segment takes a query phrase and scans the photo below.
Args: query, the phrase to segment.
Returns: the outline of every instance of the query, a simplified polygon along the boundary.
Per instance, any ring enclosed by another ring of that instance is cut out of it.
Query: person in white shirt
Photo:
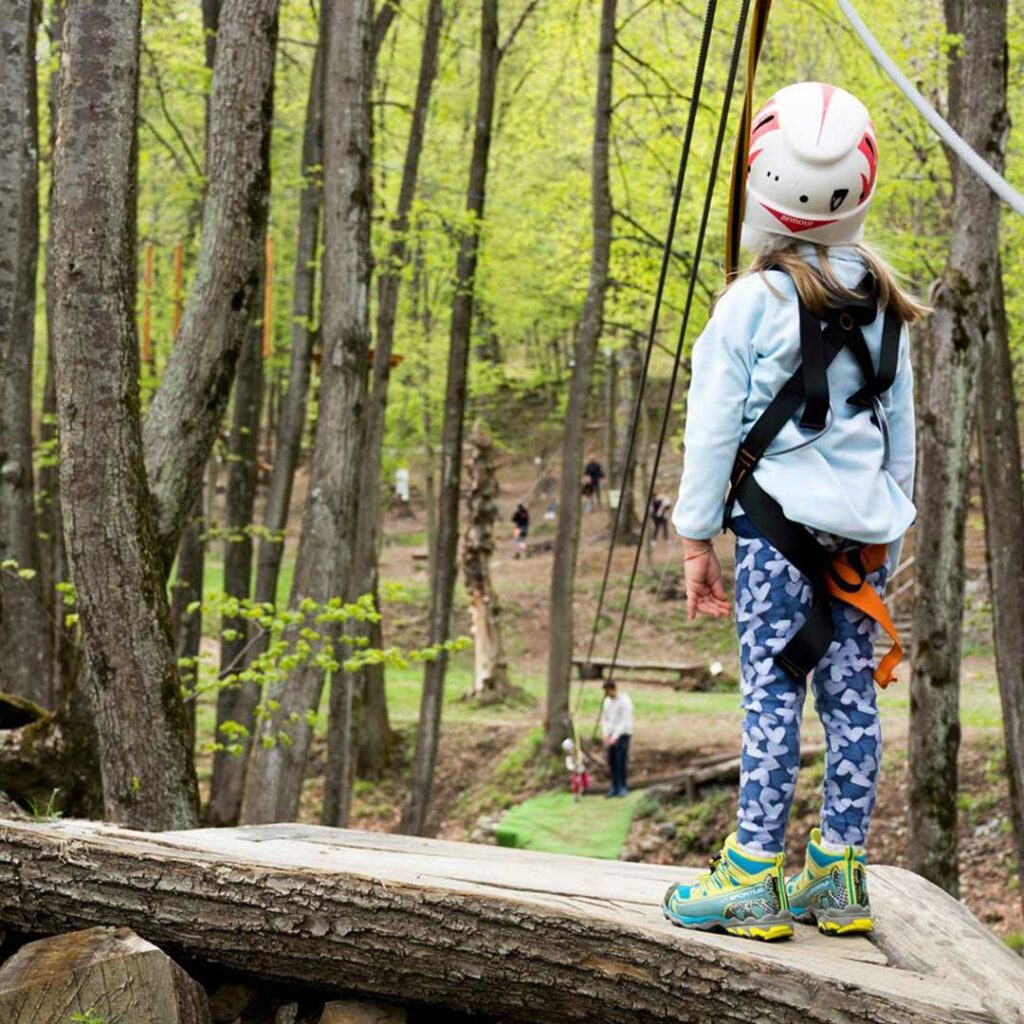
[[[627,779],[629,748],[633,730],[633,704],[628,694],[618,692],[617,685],[614,680],[608,679],[603,684],[605,696],[603,701],[601,717],[601,727],[611,778],[611,785],[607,793],[608,797],[624,797],[628,794]]]

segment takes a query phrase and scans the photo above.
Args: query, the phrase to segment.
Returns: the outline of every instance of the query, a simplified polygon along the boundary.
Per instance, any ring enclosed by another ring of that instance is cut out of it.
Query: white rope
[[[872,34],[848,0],[837,0],[838,5],[859,37],[883,70],[940,137],[974,173],[986,183],[992,191],[1019,214],[1024,215],[1024,197],[972,148],[924,98],[893,61]]]

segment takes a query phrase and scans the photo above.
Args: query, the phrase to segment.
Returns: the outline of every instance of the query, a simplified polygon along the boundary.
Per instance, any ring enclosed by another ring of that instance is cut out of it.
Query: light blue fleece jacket
[[[788,452],[814,437],[798,426],[800,411],[785,425],[753,472],[759,485],[781,504],[788,518],[812,528],[862,543],[891,543],[890,558],[898,559],[899,542],[917,514],[912,500],[915,457],[913,390],[908,333],[904,326],[901,336],[897,376],[881,401],[889,426],[890,452],[886,463],[884,438],[870,411],[846,402],[865,383],[853,355],[844,347],[828,369],[831,409],[829,429],[808,446]],[[769,270],[764,277],[782,298],[773,294],[760,274],[742,277],[719,298],[711,319],[694,348],[685,428],[685,464],[672,522],[681,537],[708,539],[721,530],[728,479],[740,442],[800,363],[799,315],[795,287],[787,274]],[[828,252],[835,272],[847,287],[856,287],[866,268],[855,248],[835,247]],[[882,312],[862,331],[877,369],[884,318]]]

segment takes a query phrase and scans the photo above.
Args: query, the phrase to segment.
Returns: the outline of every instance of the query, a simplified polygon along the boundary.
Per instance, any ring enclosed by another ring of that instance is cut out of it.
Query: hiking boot
[[[822,933],[830,935],[858,934],[873,931],[867,887],[865,849],[847,845],[841,852],[834,853],[822,848],[820,829],[813,828],[807,849],[804,869],[786,883],[787,895],[794,919],[808,923],[815,922]]]
[[[661,903],[664,916],[675,925],[702,930],[723,930],[730,934],[769,941],[793,935],[792,919],[786,899],[784,854],[751,854],[740,850],[735,833],[726,839],[721,852],[711,859],[712,871],[702,874],[694,885],[677,884],[670,887]]]

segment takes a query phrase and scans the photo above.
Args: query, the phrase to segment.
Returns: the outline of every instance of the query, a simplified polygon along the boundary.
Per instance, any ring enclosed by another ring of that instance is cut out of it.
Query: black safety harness
[[[860,298],[838,304],[820,317],[806,308],[798,294],[801,362],[741,442],[731,474],[724,525],[729,528],[734,504],[738,501],[756,528],[782,555],[808,578],[812,587],[812,602],[806,620],[781,651],[775,654],[775,661],[792,677],[802,682],[826,653],[834,635],[829,579],[843,591],[855,592],[867,576],[856,551],[847,552],[846,559],[857,571],[861,579],[855,586],[837,574],[833,566],[833,552],[806,527],[787,518],[780,504],[757,483],[752,472],[780,431],[803,405],[800,428],[821,433],[828,425],[830,402],[827,368],[845,347],[852,353],[864,377],[864,386],[846,400],[876,417],[875,402],[892,386],[896,375],[902,324],[890,306],[885,311],[879,364],[876,370],[862,330],[875,321],[878,314],[877,285],[869,272],[855,289]]]

